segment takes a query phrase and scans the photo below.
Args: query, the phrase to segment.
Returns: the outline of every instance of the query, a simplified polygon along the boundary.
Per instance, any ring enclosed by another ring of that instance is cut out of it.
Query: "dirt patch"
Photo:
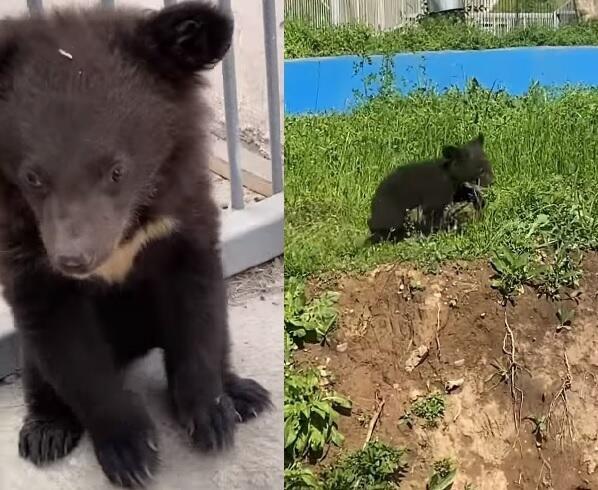
[[[480,490],[526,489],[547,488],[559,490],[598,489],[598,320],[596,313],[598,282],[598,254],[586,257],[579,296],[556,302],[541,298],[528,289],[513,306],[502,306],[499,294],[490,288],[491,269],[484,263],[465,263],[448,266],[436,275],[428,275],[400,266],[388,266],[377,269],[365,277],[349,277],[340,281],[340,324],[327,347],[312,346],[297,356],[300,362],[326,367],[332,376],[336,391],[351,396],[354,406],[352,417],[341,417],[340,428],[347,438],[343,450],[354,450],[362,446],[379,399],[386,401],[373,437],[410,450],[410,473],[400,488],[422,489],[435,460],[451,456],[458,462],[459,474],[453,489],[474,488]],[[418,422],[411,428],[399,422],[417,396],[436,390],[445,391],[447,382],[459,380],[464,383],[446,396],[446,414],[437,428],[426,428]],[[575,309],[575,316],[570,330],[563,329],[557,332],[559,308]],[[326,459],[334,459],[336,451],[330,451]]]

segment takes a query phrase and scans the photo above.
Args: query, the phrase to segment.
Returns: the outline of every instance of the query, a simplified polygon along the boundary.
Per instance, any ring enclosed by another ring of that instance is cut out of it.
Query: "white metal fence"
[[[285,18],[291,20],[299,20],[318,27],[329,25],[358,24],[365,24],[380,30],[393,29],[414,21],[428,13],[427,0],[284,0]],[[467,19],[485,29],[500,33],[519,27],[539,25],[555,28],[575,21],[577,17],[573,0],[463,0],[463,13]]]
[[[264,35],[264,42],[266,61],[268,104],[268,116],[270,131],[270,135],[272,178],[272,188],[273,194],[281,193],[283,189],[283,181],[281,139],[281,118],[280,91],[278,64],[278,47],[276,17],[276,0],[262,0]],[[231,206],[233,210],[244,209],[244,201],[242,168],[240,158],[240,138],[236,74],[234,48],[231,48],[224,59],[222,68],[223,76],[223,89],[229,163],[230,168]],[[44,8],[44,0],[27,0],[27,6],[31,12],[42,12]],[[100,4],[107,8],[114,8],[116,4],[115,0],[99,0]],[[220,0],[221,6],[231,13],[231,0]],[[177,3],[177,0],[164,0],[164,5],[168,6]]]

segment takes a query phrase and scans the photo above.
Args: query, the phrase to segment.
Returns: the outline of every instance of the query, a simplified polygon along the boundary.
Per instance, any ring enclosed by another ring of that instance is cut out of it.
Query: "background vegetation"
[[[598,22],[584,24],[570,25],[555,29],[539,26],[515,30],[503,35],[496,35],[468,23],[446,20],[425,20],[420,23],[381,33],[369,27],[356,25],[334,26],[316,28],[297,21],[285,21],[285,58],[296,58],[339,55],[346,54],[387,54],[404,52],[450,50],[483,49],[528,46],[549,46],[598,45]]]

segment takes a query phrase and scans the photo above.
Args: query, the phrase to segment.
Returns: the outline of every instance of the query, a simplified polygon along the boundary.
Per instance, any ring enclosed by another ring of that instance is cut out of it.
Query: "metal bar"
[[[102,7],[109,8],[114,8],[115,6],[115,0],[101,0],[101,3]]]
[[[29,9],[30,13],[39,13],[43,11],[43,1],[41,0],[27,0],[27,5]]]
[[[278,57],[277,40],[277,26],[276,17],[275,0],[263,0],[263,16],[266,62],[267,85],[268,99],[268,109],[270,133],[273,193],[277,193],[282,192],[283,188],[282,162],[281,139],[281,113]]]
[[[226,125],[228,156],[230,168],[231,202],[232,209],[244,209],[243,188],[240,161],[240,151],[237,88],[235,67],[234,46],[231,46],[222,63],[224,101]],[[231,0],[220,0],[221,7],[230,15],[232,14]]]

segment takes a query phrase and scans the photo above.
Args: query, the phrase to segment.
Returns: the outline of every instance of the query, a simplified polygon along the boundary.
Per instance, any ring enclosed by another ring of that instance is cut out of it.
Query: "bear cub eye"
[[[43,183],[40,176],[34,171],[32,170],[27,170],[24,174],[24,179],[28,186],[34,189],[40,189],[43,187]]]

